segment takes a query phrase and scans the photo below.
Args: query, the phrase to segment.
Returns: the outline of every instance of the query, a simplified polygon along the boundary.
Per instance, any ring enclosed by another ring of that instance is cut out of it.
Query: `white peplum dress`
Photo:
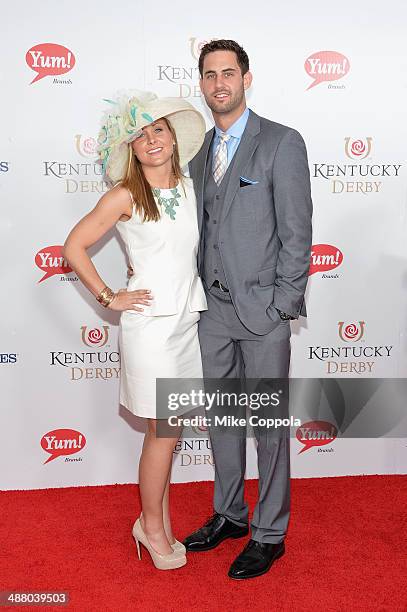
[[[207,309],[206,297],[197,268],[197,252],[199,241],[196,202],[192,179],[186,178],[178,185],[179,205],[173,208],[176,212],[174,220],[159,204],[161,220],[144,222],[133,206],[132,217],[127,221],[117,223],[117,228],[125,244],[129,260],[135,273],[128,283],[128,290],[150,289],[153,297],[151,306],[141,305],[143,312],[129,310],[121,313],[119,339],[121,358],[120,403],[137,416],[148,418],[161,418],[156,412],[156,378],[202,378],[202,363],[197,327],[201,311]],[[161,189],[161,196],[165,198],[172,195],[170,189]]]

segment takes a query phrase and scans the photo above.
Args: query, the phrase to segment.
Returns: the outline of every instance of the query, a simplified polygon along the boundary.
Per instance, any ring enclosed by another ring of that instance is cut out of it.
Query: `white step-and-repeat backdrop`
[[[247,104],[260,115],[299,129],[307,143],[314,201],[314,241],[307,298],[309,318],[292,324],[292,377],[405,377],[407,369],[406,334],[406,146],[407,142],[405,24],[407,10],[403,2],[343,2],[331,6],[322,1],[281,3],[261,1],[195,4],[185,1],[147,3],[127,0],[59,3],[15,1],[8,4],[1,41],[0,185],[1,201],[1,327],[0,350],[1,401],[0,488],[11,489],[136,482],[138,458],[143,438],[143,422],[118,407],[119,357],[117,345],[118,317],[96,304],[61,257],[61,246],[74,223],[95,205],[104,190],[98,165],[94,165],[96,137],[104,101],[120,89],[150,89],[159,95],[184,96],[206,115],[208,128],[212,119],[199,94],[197,62],[201,45],[212,38],[233,38],[242,44],[249,54],[254,79]],[[312,440],[311,427],[292,439],[292,472],[295,477],[407,472],[407,440],[398,438]],[[212,480],[213,463],[207,439],[183,439],[176,450],[173,481]],[[118,289],[126,285],[126,261],[117,234],[113,232],[91,251],[95,263],[107,284]],[[256,454],[249,440],[248,477],[256,476]]]

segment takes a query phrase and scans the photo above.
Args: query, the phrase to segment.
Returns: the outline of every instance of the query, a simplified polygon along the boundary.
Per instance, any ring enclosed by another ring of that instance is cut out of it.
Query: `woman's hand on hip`
[[[139,312],[143,312],[144,309],[139,306],[145,305],[149,306],[152,300],[151,291],[148,289],[142,289],[131,291],[125,289],[121,289],[116,293],[114,298],[107,308],[109,308],[115,311],[133,310]]]

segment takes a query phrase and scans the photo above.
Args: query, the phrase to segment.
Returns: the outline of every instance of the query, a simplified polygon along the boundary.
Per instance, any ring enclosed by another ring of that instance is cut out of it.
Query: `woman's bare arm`
[[[67,237],[64,247],[64,257],[86,287],[97,297],[106,285],[97,271],[87,252],[89,248],[99,241],[121,218],[129,218],[132,214],[132,207],[130,197],[127,190],[118,186],[102,196],[93,210],[80,220]],[[122,310],[133,309],[139,311],[143,310],[134,306],[135,303],[144,304],[150,304],[149,292],[147,289],[128,292],[124,291],[117,294],[109,306],[115,310]]]

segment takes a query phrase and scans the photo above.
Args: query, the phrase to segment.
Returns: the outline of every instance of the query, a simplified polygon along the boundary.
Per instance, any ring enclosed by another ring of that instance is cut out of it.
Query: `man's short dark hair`
[[[201,78],[203,77],[203,69],[204,59],[209,53],[220,50],[225,51],[233,51],[236,55],[237,61],[241,69],[242,76],[248,72],[249,68],[249,59],[247,54],[243,48],[238,43],[233,40],[219,39],[221,40],[216,40],[206,43],[202,48],[199,59],[199,70]]]

